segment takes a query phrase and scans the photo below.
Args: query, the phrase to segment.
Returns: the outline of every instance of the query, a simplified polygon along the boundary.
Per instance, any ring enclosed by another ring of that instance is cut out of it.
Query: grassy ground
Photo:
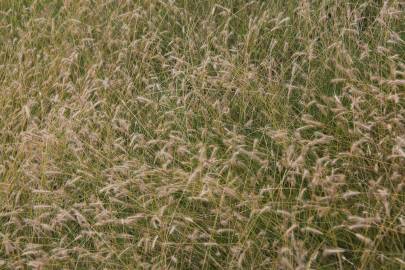
[[[405,5],[399,1],[317,1],[173,0],[169,1],[147,0],[88,0],[0,0],[0,269],[405,269],[405,90]]]

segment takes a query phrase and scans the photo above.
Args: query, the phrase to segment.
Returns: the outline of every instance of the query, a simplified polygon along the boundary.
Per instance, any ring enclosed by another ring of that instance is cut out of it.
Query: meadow
[[[399,0],[315,0],[256,0],[8,0],[0,0],[0,269],[205,269],[326,269],[405,269],[405,3]]]

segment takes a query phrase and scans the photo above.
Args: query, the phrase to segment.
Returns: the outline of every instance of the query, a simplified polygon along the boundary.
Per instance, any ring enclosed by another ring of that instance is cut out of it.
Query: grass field
[[[0,0],[0,269],[297,269],[405,269],[405,3],[400,1],[275,0],[269,1],[223,0]]]

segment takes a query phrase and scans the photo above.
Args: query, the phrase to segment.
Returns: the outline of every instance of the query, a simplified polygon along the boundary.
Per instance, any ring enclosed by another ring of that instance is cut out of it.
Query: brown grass
[[[96,1],[0,0],[0,269],[405,269],[405,223],[404,208],[405,164],[405,29],[404,4],[399,1],[293,1],[192,0]]]

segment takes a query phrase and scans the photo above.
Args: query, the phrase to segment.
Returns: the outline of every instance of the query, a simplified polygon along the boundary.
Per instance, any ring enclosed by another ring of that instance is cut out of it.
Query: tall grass
[[[405,269],[405,224],[404,207],[405,167],[405,4],[400,1],[311,1],[173,0],[169,1],[147,0],[90,1],[0,0],[0,269]]]

